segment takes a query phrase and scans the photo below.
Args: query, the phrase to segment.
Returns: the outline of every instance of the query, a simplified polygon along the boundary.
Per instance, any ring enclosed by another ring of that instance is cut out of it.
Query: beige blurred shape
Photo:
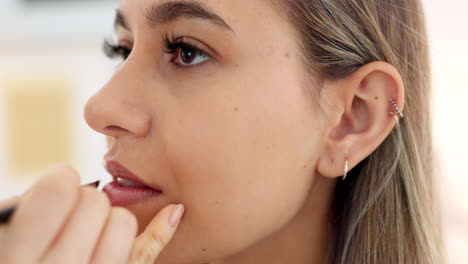
[[[5,92],[7,143],[7,161],[8,173],[11,177],[24,179],[37,176],[37,172],[57,162],[71,163],[72,159],[72,85],[71,78],[58,74],[22,74],[20,75],[7,77],[4,84]]]

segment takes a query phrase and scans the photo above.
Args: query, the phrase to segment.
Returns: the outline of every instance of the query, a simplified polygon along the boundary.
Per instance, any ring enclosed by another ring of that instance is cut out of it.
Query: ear
[[[344,175],[345,160],[348,160],[348,171],[371,154],[385,139],[396,125],[396,119],[388,113],[396,112],[389,100],[393,98],[399,110],[403,113],[404,105],[404,86],[399,72],[389,63],[379,61],[366,64],[345,78],[340,80],[326,83],[321,96],[321,101],[326,101],[334,107],[325,110],[329,122],[325,125],[324,151],[317,164],[317,171],[320,175],[332,178]]]

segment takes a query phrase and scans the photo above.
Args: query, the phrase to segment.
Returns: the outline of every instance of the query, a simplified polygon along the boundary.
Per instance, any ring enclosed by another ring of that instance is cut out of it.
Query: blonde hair
[[[338,181],[333,211],[333,221],[336,233],[331,263],[342,264],[364,264],[368,263],[389,264],[438,264],[443,262],[444,256],[442,248],[439,215],[435,209],[438,204],[433,187],[433,161],[430,104],[431,99],[428,51],[423,10],[419,0],[273,0],[273,4],[280,8],[298,32],[300,46],[305,56],[304,64],[311,74],[323,80],[336,80],[346,76],[365,64],[374,61],[385,61],[398,68],[405,86],[405,117],[380,146],[369,156],[349,172],[345,181]]]

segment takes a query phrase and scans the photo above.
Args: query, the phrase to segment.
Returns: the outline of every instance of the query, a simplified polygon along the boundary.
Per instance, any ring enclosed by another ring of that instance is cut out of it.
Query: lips
[[[114,180],[105,186],[103,190],[108,196],[113,206],[124,206],[143,202],[145,201],[162,195],[162,190],[158,187],[150,187],[134,174],[118,162],[110,160],[105,163],[105,169],[112,175]]]

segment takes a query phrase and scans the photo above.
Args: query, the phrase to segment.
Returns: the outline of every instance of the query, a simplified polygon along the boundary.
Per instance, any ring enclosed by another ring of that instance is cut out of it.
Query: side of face
[[[85,110],[86,120],[92,128],[112,138],[120,149],[117,159],[150,185],[159,185],[163,190],[163,197],[127,207],[138,217],[140,233],[163,206],[174,202],[186,204],[186,212],[177,232],[158,260],[162,263],[200,263],[230,256],[253,245],[286,225],[296,214],[304,202],[315,176],[312,169],[322,147],[319,142],[320,124],[305,90],[304,75],[292,27],[265,0],[248,0],[226,1],[204,0],[198,1],[224,19],[235,32],[230,32],[208,21],[196,18],[183,18],[152,28],[145,20],[146,8],[169,1],[122,0],[120,9],[131,29],[117,28],[117,40],[132,50],[130,56],[120,65],[112,78],[88,103]],[[186,41],[201,48],[210,58],[199,64],[185,68],[177,68],[172,61],[177,55],[165,54],[162,40],[165,33],[181,35]]]

